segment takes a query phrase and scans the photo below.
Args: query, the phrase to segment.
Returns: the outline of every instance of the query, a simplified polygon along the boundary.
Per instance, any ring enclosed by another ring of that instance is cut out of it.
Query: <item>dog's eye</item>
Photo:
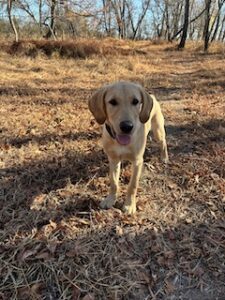
[[[138,99],[134,98],[132,102],[133,105],[137,105],[139,103]]]
[[[118,102],[114,99],[113,99],[109,101],[110,104],[114,106],[118,105]]]

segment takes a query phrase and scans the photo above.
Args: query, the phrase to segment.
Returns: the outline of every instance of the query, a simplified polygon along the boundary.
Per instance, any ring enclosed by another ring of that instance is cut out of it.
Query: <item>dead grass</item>
[[[27,56],[33,58],[42,55],[49,57],[55,57],[79,59],[84,59],[96,55],[105,56],[116,55],[118,54],[128,56],[126,55],[142,54],[146,54],[146,51],[141,50],[136,47],[135,43],[131,41],[127,42],[118,40],[107,39],[103,40],[88,39],[76,39],[78,40],[65,41],[43,40],[21,40],[18,42],[4,42],[0,44],[0,49],[7,52],[12,55],[23,56]]]
[[[215,53],[207,56],[193,51],[161,51],[166,45],[151,45],[147,42],[131,42],[117,41],[116,46],[125,49],[140,49],[146,53],[130,52],[124,57],[122,52],[109,57],[95,54],[82,60],[49,58],[40,54],[36,58],[12,56],[3,51],[0,55],[0,100],[1,104],[0,145],[0,299],[160,299],[224,299],[225,289],[225,229],[224,222],[225,200],[225,147],[224,97],[225,75],[223,66],[225,61],[223,53]],[[130,174],[129,165],[124,164],[121,180],[122,185],[121,196],[116,208],[105,212],[98,208],[98,203],[107,193],[108,181],[107,177],[108,167],[107,159],[98,144],[100,131],[87,109],[87,99],[95,89],[103,84],[120,79],[137,81],[144,85],[148,91],[154,92],[161,102],[165,116],[171,162],[164,167],[158,159],[158,149],[154,142],[149,142],[145,155],[145,166],[138,195],[138,211],[135,217],[129,217],[121,213],[120,209]],[[109,40],[108,45],[113,48],[114,40]]]
[[[23,56],[27,56],[33,58],[39,56],[56,57],[78,59],[84,59],[96,55],[104,57],[115,56],[119,55],[126,56],[147,55],[152,52],[159,51],[177,51],[177,43],[170,43],[169,45],[164,41],[157,40],[149,41],[130,41],[111,39],[109,38],[100,40],[96,39],[80,39],[82,38],[74,40],[57,41],[51,40],[21,40],[18,42],[4,41],[0,43],[0,49],[12,55]],[[203,44],[200,42],[188,42],[184,51],[192,52],[204,55],[203,50]],[[223,43],[216,42],[210,45],[208,56],[210,54],[225,54],[225,48]]]

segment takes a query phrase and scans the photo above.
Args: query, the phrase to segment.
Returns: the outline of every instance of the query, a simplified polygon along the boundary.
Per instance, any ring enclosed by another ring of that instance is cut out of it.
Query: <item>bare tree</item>
[[[131,2],[126,1],[126,5],[128,9],[128,13],[129,19],[131,25],[132,31],[132,38],[133,40],[136,39],[138,31],[139,31],[143,21],[149,8],[151,0],[146,0],[142,1],[142,9],[140,13],[139,14],[138,19],[135,26],[134,20],[134,16],[133,14],[134,8],[132,11]]]
[[[205,14],[205,22],[203,34],[204,42],[204,51],[206,52],[208,51],[209,43],[210,34],[209,30],[210,16],[211,0],[205,0],[206,13]]]
[[[36,19],[34,12],[32,10],[30,5],[28,1],[24,0],[16,0],[15,3],[17,8],[21,9],[22,10],[27,13],[30,18],[36,23],[38,23],[38,21]]]
[[[42,34],[42,26],[43,22],[42,17],[43,19],[42,12],[42,4],[43,6],[42,0],[37,1],[40,2],[38,4],[39,18],[39,28],[41,36]]]
[[[211,34],[214,28],[214,31],[212,35],[211,42],[215,40],[217,35],[220,23],[221,16],[221,12],[223,5],[225,2],[225,0],[218,0],[217,2],[218,8],[217,15],[215,19],[215,22],[214,22],[212,27],[211,30]],[[214,25],[215,24],[215,27]]]
[[[168,41],[171,41],[171,31],[169,13],[169,1],[167,0],[165,0],[165,22],[166,26],[165,35],[165,39],[166,37]]]
[[[218,40],[223,41],[225,38],[225,14],[221,23],[221,26],[220,31],[218,35]]]
[[[178,49],[183,49],[185,46],[186,41],[187,37],[188,28],[189,20],[189,4],[190,6],[189,0],[185,0],[185,9],[184,20],[183,31],[182,35],[181,40],[178,46]]]
[[[118,34],[120,38],[125,38],[126,36],[126,23],[125,25],[126,16],[125,18],[126,12],[126,0],[110,0],[111,5],[114,12],[115,17],[117,25],[118,30]]]
[[[18,42],[19,38],[18,32],[15,24],[14,19],[12,15],[12,8],[14,0],[7,0],[7,6],[8,18],[11,26],[15,35],[15,41]]]
[[[165,9],[162,8],[160,4],[160,1],[157,0],[155,4],[155,7],[151,9],[153,17],[153,22],[155,29],[157,38],[162,38],[163,36],[164,29],[165,23]]]
[[[205,13],[206,9],[205,7],[199,14],[192,19],[190,20],[189,24],[193,23],[197,20]],[[171,40],[174,40],[182,31],[183,33],[184,28],[183,26],[181,29],[172,36]]]
[[[106,32],[108,36],[111,36],[112,32],[112,17],[111,8],[111,4],[110,0],[102,0],[103,8],[103,19],[105,32]]]
[[[179,27],[180,27],[182,20],[182,15],[184,0],[177,0],[173,1],[169,1],[167,2],[169,22],[170,24],[170,40],[172,39],[171,37],[177,32]]]
[[[56,12],[56,8],[57,0],[51,0],[50,7],[50,24],[47,24],[48,28],[48,32],[46,33],[45,38],[49,39],[49,37],[50,39],[53,35],[54,39],[56,39],[55,32],[55,26],[56,14],[55,16]],[[45,24],[46,26],[46,23]]]

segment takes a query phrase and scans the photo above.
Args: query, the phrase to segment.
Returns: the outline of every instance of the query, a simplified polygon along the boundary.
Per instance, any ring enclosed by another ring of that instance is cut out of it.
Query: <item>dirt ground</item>
[[[206,300],[225,299],[225,121],[225,52],[216,52],[206,55],[190,49],[180,52],[144,42],[123,44],[124,48],[132,47],[141,51],[115,55],[95,55],[82,59],[63,59],[56,56],[49,58],[41,54],[34,58],[15,56],[0,51],[0,179],[0,299],[95,300],[129,300],[159,299]],[[117,80],[129,80],[141,83],[148,91],[154,93],[160,102],[165,116],[170,162],[166,167],[159,161],[159,151],[157,145],[149,139],[145,155],[145,164],[138,194],[137,213],[132,217],[123,214],[120,209],[123,202],[130,173],[129,164],[124,163],[121,178],[121,196],[115,208],[105,211],[99,209],[99,203],[107,194],[109,181],[107,159],[100,146],[100,129],[87,109],[87,101],[93,91],[102,85]]]

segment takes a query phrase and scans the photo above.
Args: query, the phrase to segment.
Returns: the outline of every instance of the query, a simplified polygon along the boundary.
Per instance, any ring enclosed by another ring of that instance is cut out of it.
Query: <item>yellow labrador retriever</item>
[[[89,101],[89,108],[98,123],[103,124],[103,131],[102,142],[105,153],[107,154],[110,166],[110,194],[99,204],[103,208],[111,208],[114,204],[117,198],[120,170],[120,165],[122,160],[129,160],[132,164],[132,175],[129,184],[126,200],[123,209],[127,213],[132,214],[136,212],[136,196],[138,184],[142,169],[143,161],[143,157],[145,149],[148,131],[152,130],[155,138],[159,143],[161,152],[161,157],[164,162],[168,161],[167,145],[165,137],[164,120],[159,104],[154,96],[147,93],[140,85],[129,82],[122,81],[105,86],[95,92]]]

